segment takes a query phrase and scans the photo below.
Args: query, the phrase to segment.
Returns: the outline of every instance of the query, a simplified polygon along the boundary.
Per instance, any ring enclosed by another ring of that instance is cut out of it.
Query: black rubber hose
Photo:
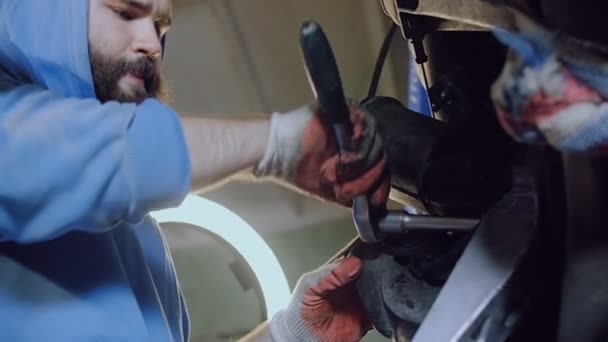
[[[395,23],[392,23],[385,37],[380,50],[376,63],[373,74],[368,93],[367,98],[363,102],[375,96],[376,96],[379,83],[381,76],[390,48],[392,42],[396,31],[398,27]]]

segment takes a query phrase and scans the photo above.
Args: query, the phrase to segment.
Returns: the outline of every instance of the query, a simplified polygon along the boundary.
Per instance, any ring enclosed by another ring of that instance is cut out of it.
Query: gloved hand
[[[371,329],[371,325],[365,314],[355,288],[354,283],[361,271],[361,261],[355,257],[349,257],[332,264],[324,266],[313,272],[306,274],[299,280],[288,308],[277,313],[270,322],[271,337],[274,342],[291,342],[295,341],[308,342],[342,342],[359,341]]]
[[[373,117],[353,101],[349,101],[350,117],[353,128],[351,143],[354,148],[348,152],[340,154],[335,139],[332,128],[325,124],[318,105],[306,106],[285,114],[276,113],[272,115],[269,139],[264,157],[253,172],[259,177],[266,176],[273,176],[286,181],[303,191],[346,206],[350,206],[353,198],[359,195],[368,194],[371,206],[385,205],[390,188],[390,179],[387,169],[381,138],[376,129]]]

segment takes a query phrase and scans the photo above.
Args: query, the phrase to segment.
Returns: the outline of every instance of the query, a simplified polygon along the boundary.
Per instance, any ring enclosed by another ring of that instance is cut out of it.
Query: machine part
[[[566,236],[565,268],[562,281],[561,306],[557,341],[606,341],[608,337],[608,278],[605,273],[608,268],[608,231],[605,226],[608,221],[607,198],[608,183],[606,177],[608,170],[608,159],[604,156],[594,156],[578,154],[566,154],[564,158],[564,174],[566,189],[568,218]]]
[[[564,188],[564,170],[561,156],[557,151],[545,146],[529,146],[537,150],[535,161],[537,173],[539,202],[539,225],[537,234],[531,247],[530,255],[526,257],[524,272],[522,278],[527,284],[531,299],[519,326],[514,335],[509,338],[508,342],[533,341],[557,341],[557,335],[560,306],[561,288],[565,256],[565,243],[567,219],[566,195]]]
[[[527,296],[516,276],[517,272],[528,253],[537,229],[538,221],[538,200],[535,181],[529,170],[519,167],[514,172],[512,190],[503,197],[484,217],[428,314],[413,338],[413,342],[458,341],[504,341],[514,329],[526,306]]]
[[[424,68],[428,73],[434,90],[437,115],[443,122],[439,122],[407,110],[400,102],[390,98],[380,97],[367,100],[364,104],[368,112],[375,117],[379,132],[383,138],[392,176],[392,184],[394,188],[421,201],[429,214],[440,216],[465,217],[479,217],[509,189],[510,181],[504,171],[518,147],[499,125],[488,91],[500,71],[506,55],[506,49],[489,32],[434,32],[427,26],[426,19],[407,14],[417,20],[408,35],[419,40],[424,37],[424,50],[430,54]]]
[[[332,126],[341,151],[345,151],[351,148],[348,144],[352,128],[350,123],[349,112],[344,95],[338,68],[329,42],[320,25],[312,21],[304,22],[301,30],[300,41],[308,75],[326,119]],[[456,218],[421,216],[412,216],[400,211],[387,211],[382,208],[369,208],[366,196],[359,196],[353,200],[353,217],[357,231],[362,240],[367,243],[374,243],[380,241],[384,235],[404,233],[413,230],[471,231],[478,221],[465,218]],[[416,118],[431,130],[439,131],[437,123],[432,124],[423,117]],[[378,104],[379,100],[375,102],[371,99],[362,104],[366,109],[370,109],[372,104]],[[428,150],[436,144],[432,141],[422,152],[423,157],[428,156]],[[412,38],[417,41],[421,41],[423,34]],[[395,106],[395,103],[388,100],[389,105]],[[420,32],[412,30],[413,33]],[[404,154],[401,149],[399,153]]]
[[[350,255],[358,257],[362,260],[362,270],[356,282],[356,288],[367,316],[370,320],[375,330],[386,337],[391,337],[394,333],[394,327],[397,321],[396,317],[387,309],[382,292],[382,272],[391,267],[396,266],[389,260],[385,260],[379,246],[373,245],[364,245],[354,248],[350,251]]]
[[[404,267],[391,267],[384,272],[382,276],[382,290],[384,300],[387,306],[399,319],[404,320],[415,326],[420,325],[426,316],[437,296],[441,287],[434,286],[414,276],[411,270]]]
[[[394,16],[402,28],[405,37],[415,43],[424,40],[422,48],[412,45],[419,62],[424,62],[428,53],[428,61],[418,68],[420,78],[427,74],[429,83],[433,85],[429,93],[435,111],[434,116],[447,123],[442,129],[420,130],[423,125],[413,125],[414,120],[394,105],[387,105],[381,101],[367,110],[375,116],[381,134],[388,135],[390,140],[387,154],[393,176],[393,187],[420,200],[429,214],[441,216],[477,217],[484,212],[508,190],[510,181],[503,172],[518,148],[511,138],[502,129],[496,118],[494,107],[488,92],[500,72],[508,50],[488,32],[440,32],[436,19],[416,14],[415,7],[432,6],[430,1],[422,1],[416,6],[413,1],[384,1],[385,9],[389,12],[390,4],[408,6],[411,11],[395,11]],[[402,118],[383,119],[378,113],[389,110],[401,113]],[[423,155],[425,159],[415,158],[418,168],[404,162],[412,151],[418,156]],[[410,135],[415,138],[426,143],[415,145],[407,140]],[[480,1],[475,1],[467,6],[491,6]],[[417,128],[421,133],[411,133],[407,125]],[[418,136],[424,134],[427,138],[423,139]],[[452,0],[449,5],[456,7]],[[407,144],[415,148],[407,148]]]
[[[402,33],[405,38],[409,39],[413,50],[413,54],[415,58],[415,62],[419,65],[419,70],[421,71],[425,89],[428,94],[429,88],[429,82],[424,63],[428,62],[428,57],[425,50],[424,43],[424,38],[427,32],[431,32],[433,30],[425,26],[424,18],[405,13],[400,13]],[[435,120],[435,112],[431,103],[431,115]]]
[[[428,95],[432,106],[432,111],[437,112],[443,110],[454,113],[460,117],[464,117],[473,107],[469,100],[465,95],[461,85],[468,83],[468,75],[463,69],[457,69],[450,74],[445,75],[435,81],[433,85],[428,91]]]
[[[474,125],[475,131],[478,135],[484,132],[478,127],[482,127],[492,132],[502,130],[497,121],[493,104],[489,96],[489,90],[501,72],[506,58],[507,48],[495,39],[493,34],[489,32],[455,32],[435,31],[426,33],[424,41],[425,49],[429,56],[426,66],[429,81],[433,86],[438,83],[448,84],[451,89],[458,91],[459,99],[463,99],[462,104],[468,106],[463,108],[452,106],[458,111],[452,112],[446,108],[437,114],[439,119],[450,123],[463,125]]]
[[[308,21],[302,25],[300,40],[308,74],[325,117],[334,129],[335,136],[342,151],[348,150],[351,131],[349,112],[346,102],[337,65],[328,40],[320,25],[312,21]],[[383,234],[394,234],[412,230],[428,230],[443,229],[456,230],[461,229],[472,230],[476,222],[468,219],[459,219],[428,217],[414,217],[401,212],[387,212],[386,214],[370,210],[366,196],[359,196],[353,200],[353,215],[356,228],[362,240],[368,243],[374,243],[380,240]]]
[[[400,13],[402,12],[431,17],[440,18],[446,21],[445,29],[454,29],[450,23],[455,23],[458,29],[462,29],[473,30],[492,29],[496,27],[507,29],[513,28],[513,16],[508,8],[501,6],[495,6],[487,1],[469,0],[380,0],[385,13],[396,23],[401,26]]]
[[[489,204],[494,203],[509,189],[510,180],[504,170],[520,148],[505,132],[498,122],[494,107],[488,92],[500,72],[506,56],[506,48],[499,43],[490,32],[433,32],[426,35],[425,46],[430,58],[426,66],[432,86],[438,85],[439,93],[445,93],[448,100],[436,114],[441,120],[449,123],[450,130],[436,144],[424,174],[418,184],[418,191],[424,195],[423,199],[430,214],[450,216],[466,216],[479,215],[479,203],[487,204],[481,211],[487,210]]]
[[[408,110],[403,104],[394,98],[386,97],[374,97],[362,102],[361,105],[374,117],[378,131],[384,142],[385,152],[390,168],[393,186],[416,197],[418,180],[420,176],[420,171],[432,156],[435,145],[448,130],[448,126],[444,123]]]
[[[369,207],[367,199],[363,197],[356,197],[353,201],[352,215],[356,229],[361,240],[366,243],[376,243],[381,241],[382,237],[376,221],[372,216],[380,215],[376,213],[372,214]]]
[[[408,266],[398,263],[394,256],[387,254],[381,245],[360,245],[352,249],[350,254],[361,259],[363,263],[363,269],[356,283],[356,287],[367,314],[376,330],[386,337],[392,337],[397,336],[397,325],[406,322],[413,330],[423,321],[441,288],[432,286],[425,282],[414,277],[411,273]]]
[[[422,203],[416,198],[412,195],[399,190],[393,187],[389,194],[389,199],[404,206],[410,210],[411,210],[413,214],[428,214]]]
[[[369,207],[367,200],[356,198],[353,202],[353,216],[356,227],[362,240],[367,243],[376,243],[382,240],[385,236],[405,233],[411,231],[425,231],[429,232],[436,231],[469,232],[473,230],[479,221],[474,219],[425,216],[420,216],[410,215],[403,211],[388,211],[380,213]]]
[[[379,220],[378,225],[380,232],[387,234],[397,234],[404,233],[415,230],[426,231],[441,231],[464,232],[471,232],[480,221],[475,219],[457,218],[439,217],[410,215],[403,211],[398,212],[389,212],[389,214]]]
[[[444,246],[436,250],[440,251],[423,257],[413,258],[411,265],[411,271],[417,278],[421,279],[434,286],[443,286],[447,280],[455,265],[461,256],[470,240],[471,235],[459,236],[452,234],[448,236],[453,239],[444,239]]]
[[[608,48],[608,34],[604,26],[607,10],[605,6],[601,6],[596,0],[537,0],[540,4],[540,17],[551,27],[555,27],[563,34],[565,34],[587,43],[583,45],[589,48],[591,44],[598,46],[599,50],[604,50],[604,53]]]
[[[399,321],[397,324],[396,329],[396,333],[392,340],[396,342],[411,342],[411,338],[409,336],[413,335],[412,329],[411,325],[404,321]]]
[[[413,202],[405,196],[420,200],[413,205],[419,210],[422,204],[426,212],[436,215],[462,217],[479,217],[508,190],[510,182],[504,175],[504,166],[513,152],[497,149],[505,154],[498,156],[487,156],[487,146],[479,146],[477,137],[470,135],[468,131],[461,132],[462,128],[432,119],[409,110],[397,100],[389,97],[375,97],[362,103],[367,112],[374,117],[378,131],[384,141],[385,153],[389,162],[393,192],[402,197],[402,201]]]
[[[401,14],[402,26],[401,26],[404,37],[410,40],[413,46],[415,59],[416,63],[421,64],[425,63],[429,60],[423,45],[424,38],[426,34],[435,30],[435,27],[429,27],[429,22],[425,21],[423,17],[416,16],[405,13],[406,14]]]

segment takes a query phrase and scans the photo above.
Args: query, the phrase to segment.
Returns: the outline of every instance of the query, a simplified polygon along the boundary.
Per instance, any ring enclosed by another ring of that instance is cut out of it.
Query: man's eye
[[[134,16],[128,12],[122,11],[123,10],[114,9],[114,12],[118,15],[125,20],[131,20],[135,19],[135,16]]]

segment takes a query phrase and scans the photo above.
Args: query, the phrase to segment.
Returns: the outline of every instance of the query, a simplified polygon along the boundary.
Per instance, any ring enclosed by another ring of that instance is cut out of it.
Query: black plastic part
[[[566,213],[566,203],[563,182],[563,169],[560,154],[547,147],[536,147],[538,153],[533,154],[534,162],[539,167],[530,167],[536,170],[536,177],[538,185],[539,211],[538,233],[530,248],[531,251],[520,274],[525,291],[531,295],[526,312],[522,319],[522,324],[507,341],[511,342],[542,341],[556,341],[560,307],[561,285],[561,280],[564,264]]]
[[[352,133],[350,114],[344,93],[339,72],[334,55],[327,37],[322,28],[319,24],[313,21],[306,21],[302,26],[300,36],[300,42],[303,55],[306,65],[307,72],[314,89],[316,97],[328,123],[333,126],[338,144],[341,150],[348,149],[348,142]]]
[[[605,21],[608,14],[608,7],[605,0],[540,0],[542,21],[557,31],[562,32],[579,39],[592,42],[603,46],[604,50],[608,51],[608,31],[605,26]]]
[[[400,12],[400,17],[402,24],[402,34],[409,40],[413,47],[415,60],[417,64],[427,63],[428,59],[424,44],[425,35],[429,32],[433,31],[433,27],[436,23],[435,20],[427,17],[414,15],[404,12]]]
[[[421,199],[429,211],[433,214],[460,217],[478,217],[508,190],[510,183],[504,172],[515,150],[496,145],[492,146],[499,155],[493,155],[490,147],[484,145],[484,139],[468,133],[468,129],[455,125],[451,125],[419,114],[409,110],[395,99],[387,97],[375,97],[361,104],[374,118],[379,132],[382,137],[392,177],[392,187]],[[507,139],[506,144],[513,145],[511,141]]]
[[[425,318],[439,292],[440,288],[429,284],[422,280],[416,278],[411,272],[407,264],[400,264],[393,255],[387,253],[385,247],[380,244],[362,244],[352,249],[350,255],[356,256],[362,260],[362,271],[355,283],[356,288],[367,316],[377,331],[385,337],[396,337],[398,322],[404,322],[410,327],[409,331],[413,333]]]
[[[420,172],[431,157],[433,149],[441,137],[447,130],[447,124],[409,110],[396,99],[388,97],[374,97],[360,104],[374,117],[379,132],[382,138],[391,172],[393,185],[399,189],[417,195],[417,185]]]
[[[358,246],[352,250],[349,255],[358,257],[362,262],[362,269],[360,274],[356,281],[355,286],[366,315],[372,324],[375,330],[384,336],[389,338],[394,335],[396,327],[397,318],[386,306],[382,292],[382,273],[388,268],[393,266],[382,261],[383,254],[379,245],[368,245]]]
[[[567,155],[564,159],[565,181],[568,200],[568,217],[565,271],[563,280],[561,318],[558,341],[608,341],[608,335],[608,219],[608,157],[596,157],[580,155]]]
[[[437,116],[443,120],[452,123],[466,125],[479,136],[494,134],[498,132],[504,136],[506,135],[497,122],[493,104],[490,98],[490,89],[500,73],[505,63],[507,50],[505,46],[498,42],[491,32],[482,32],[438,31],[426,34],[424,40],[425,49],[429,57],[426,67],[431,88],[440,83],[446,78],[453,80],[452,84],[456,87],[461,97],[458,101],[461,105],[442,110]]]
[[[419,184],[419,191],[425,194],[428,199],[427,204],[430,210],[442,215],[475,215],[480,202],[493,203],[508,189],[508,180],[504,176],[505,167],[519,148],[500,126],[490,95],[492,85],[501,71],[506,57],[506,49],[490,32],[465,32],[439,31],[426,34],[424,42],[429,58],[426,68],[431,85],[430,96],[435,107],[440,107],[435,116],[450,124],[450,132],[444,136],[433,151],[432,162]],[[457,212],[453,212],[452,208],[459,208]]]

